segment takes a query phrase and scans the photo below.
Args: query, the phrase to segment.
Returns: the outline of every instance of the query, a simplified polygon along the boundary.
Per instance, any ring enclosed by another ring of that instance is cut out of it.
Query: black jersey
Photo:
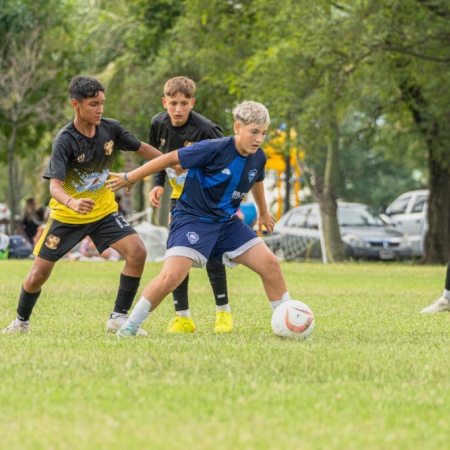
[[[151,121],[149,136],[149,143],[158,149],[163,153],[167,153],[206,139],[214,139],[223,137],[221,128],[205,117],[191,109],[188,119],[185,124],[179,127],[172,126],[169,114],[165,111],[160,113],[153,117]],[[175,170],[170,168],[160,172],[155,175],[155,186],[164,186],[166,172],[169,178],[169,181],[173,189],[171,198],[179,198],[181,194],[187,173],[176,174]]]
[[[73,121],[62,128],[58,133],[53,142],[51,157],[43,177],[47,179],[55,178],[63,181],[63,188],[72,198],[92,198],[95,202],[95,206],[91,212],[85,215],[79,214],[52,198],[50,202],[50,217],[65,223],[77,224],[90,223],[101,219],[107,215],[118,210],[118,206],[113,192],[105,187],[105,182],[113,165],[116,152],[120,150],[129,151],[137,151],[141,146],[141,142],[131,134],[116,120],[102,118],[100,123],[96,128],[95,136],[91,138],[80,133],[75,127]]]

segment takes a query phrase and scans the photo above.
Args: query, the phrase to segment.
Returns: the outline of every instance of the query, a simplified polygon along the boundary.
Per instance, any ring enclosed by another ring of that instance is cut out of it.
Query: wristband
[[[124,172],[124,179],[127,183],[131,185],[136,184],[134,183],[129,181],[127,177],[127,172]]]
[[[66,202],[66,206],[67,208],[70,202],[73,198],[71,197],[70,196]]]

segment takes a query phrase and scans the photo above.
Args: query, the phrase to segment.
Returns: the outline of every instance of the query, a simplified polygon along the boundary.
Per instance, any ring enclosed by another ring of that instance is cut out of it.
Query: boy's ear
[[[236,121],[234,124],[234,131],[235,135],[239,135],[240,129],[240,123]]]

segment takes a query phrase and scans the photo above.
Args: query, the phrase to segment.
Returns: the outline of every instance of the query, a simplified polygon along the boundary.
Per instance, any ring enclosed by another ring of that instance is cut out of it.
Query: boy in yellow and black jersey
[[[61,129],[53,142],[51,157],[43,177],[50,180],[50,215],[45,228],[34,250],[35,258],[31,269],[24,281],[18,302],[17,317],[10,326],[3,330],[4,334],[30,331],[29,318],[41,292],[41,288],[50,276],[55,263],[87,236],[91,237],[99,253],[110,247],[116,250],[126,261],[120,277],[119,287],[113,311],[107,323],[107,330],[115,332],[125,322],[139,285],[146,258],[146,249],[142,240],[120,212],[113,193],[105,184],[118,150],[133,151],[139,156],[150,160],[162,154],[157,149],[136,139],[116,120],[102,118],[106,90],[97,79],[79,76],[72,79],[68,88],[72,106],[75,112],[75,119]],[[147,334],[141,329],[139,334]]]

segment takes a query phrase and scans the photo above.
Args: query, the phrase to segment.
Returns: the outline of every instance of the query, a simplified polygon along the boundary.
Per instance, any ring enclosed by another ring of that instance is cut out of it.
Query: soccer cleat
[[[216,318],[214,332],[217,333],[224,333],[232,331],[233,327],[233,319],[231,313],[226,311],[217,311],[216,314]]]
[[[450,301],[444,297],[441,297],[429,306],[425,308],[420,312],[423,313],[433,313],[446,312],[450,311]]]
[[[167,332],[172,333],[189,332],[193,332],[196,330],[195,325],[192,319],[192,318],[183,317],[178,315],[176,315],[169,323],[167,328]]]
[[[125,327],[121,327],[118,331],[117,329],[116,336],[119,338],[125,338],[136,337],[138,333],[136,331],[133,326],[129,325]]]
[[[116,333],[125,323],[128,317],[124,314],[116,315],[113,313],[110,318],[107,322],[106,326],[107,330],[108,331]],[[140,327],[137,333],[137,336],[148,336],[148,333],[141,328]]]
[[[15,319],[9,326],[2,331],[2,334],[23,333],[29,333],[30,329],[30,322],[28,321],[25,322],[18,319]]]

